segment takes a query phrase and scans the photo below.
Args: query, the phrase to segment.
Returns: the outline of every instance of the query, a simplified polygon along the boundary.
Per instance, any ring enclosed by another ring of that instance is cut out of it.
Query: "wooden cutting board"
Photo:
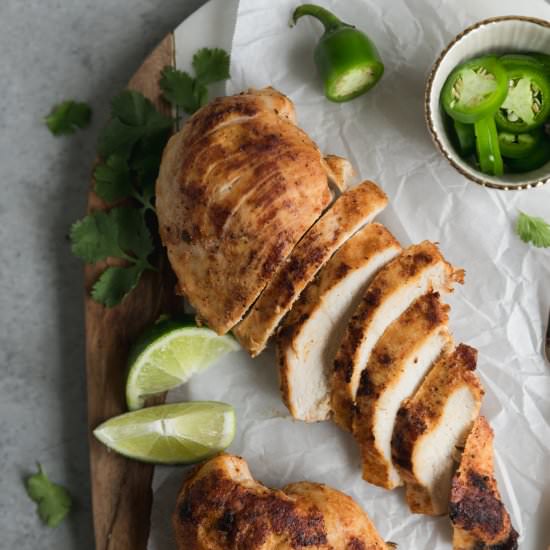
[[[90,449],[92,502],[96,545],[97,550],[137,550],[146,549],[149,532],[152,497],[151,484],[153,473],[153,466],[126,459],[110,451],[93,437],[92,430],[99,424],[110,417],[126,412],[124,391],[126,363],[129,346],[144,329],[155,321],[161,313],[169,312],[175,309],[174,280],[165,258],[162,258],[159,273],[147,272],[136,289],[118,307],[108,309],[90,299],[88,291],[109,262],[86,266],[85,273],[86,370],[87,374],[89,441]],[[161,70],[167,65],[174,65],[174,37],[171,33],[158,46],[145,61],[129,82],[128,88],[141,92],[161,110],[169,113],[170,109],[161,99],[158,83]],[[105,209],[106,205],[91,190],[88,199],[88,210]]]

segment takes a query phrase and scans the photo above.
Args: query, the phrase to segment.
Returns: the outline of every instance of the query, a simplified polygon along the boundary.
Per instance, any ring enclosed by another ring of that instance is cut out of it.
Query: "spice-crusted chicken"
[[[239,341],[254,357],[264,349],[270,336],[274,333],[279,323],[298,298],[301,292],[340,246],[384,209],[387,204],[387,197],[377,185],[369,181],[366,181],[342,194],[309,230],[274,275],[246,316],[232,331]]]
[[[366,514],[350,497],[336,490],[321,484],[302,482],[289,485],[282,490],[272,490],[255,481],[251,475],[246,462],[241,458],[229,455],[220,455],[199,466],[183,484],[177,500],[176,509],[172,517],[178,549],[186,550],[382,550],[387,548]]]
[[[464,272],[455,268],[444,259],[436,245],[427,241],[408,248],[400,255],[385,266],[375,277],[367,289],[345,332],[335,359],[331,383],[332,390],[331,401],[335,421],[345,429],[351,430],[355,399],[362,371],[366,366],[373,348],[388,326],[394,321],[418,298],[428,292],[450,292],[455,282],[463,282]]]
[[[367,365],[361,375],[353,424],[353,435],[360,447],[363,466],[363,478],[373,484],[389,489],[402,485],[402,480],[392,462],[391,440],[397,413],[402,401],[413,394],[436,359],[450,347],[452,341],[447,327],[448,317],[448,306],[442,304],[437,293],[429,293],[419,298],[395,321],[390,325],[374,348]]]
[[[450,504],[450,517],[453,524],[453,550],[518,550],[518,535],[513,527],[508,513],[502,501],[494,475],[493,452],[493,432],[486,419],[480,415],[475,422],[472,430],[466,441],[459,468],[452,481]]]
[[[332,201],[327,172],[333,174],[317,147],[305,133],[296,126],[292,102],[277,91],[268,88],[260,91],[251,90],[235,96],[217,98],[193,115],[181,131],[173,136],[165,149],[156,186],[156,204],[161,238],[178,281],[179,290],[187,297],[202,319],[219,334],[225,333],[239,321],[303,235]]]
[[[380,224],[374,223],[367,225],[346,242],[321,270],[316,279],[309,284],[286,318],[277,335],[276,345],[280,376],[281,390],[283,400],[294,418],[310,422],[325,420],[330,417],[330,377],[335,354],[348,321],[369,282],[376,272],[401,251],[401,247],[390,232]]]
[[[392,452],[393,462],[406,484],[406,498],[412,512],[433,515],[447,514],[456,448],[463,445],[479,413],[483,392],[480,382],[475,374],[477,350],[460,343],[453,352],[442,356],[433,367],[413,397],[405,401],[399,409],[392,439]]]
[[[326,155],[323,160],[325,165],[329,179],[334,186],[341,192],[345,191],[348,186],[355,176],[355,172],[353,167],[347,159],[334,155]]]

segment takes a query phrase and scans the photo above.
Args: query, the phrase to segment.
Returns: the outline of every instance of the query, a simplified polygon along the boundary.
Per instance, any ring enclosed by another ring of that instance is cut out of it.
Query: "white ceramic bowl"
[[[477,170],[461,158],[456,152],[444,128],[444,121],[439,99],[441,90],[450,72],[459,64],[472,58],[489,53],[502,54],[506,53],[536,51],[550,54],[550,21],[519,16],[505,16],[483,20],[471,26],[455,37],[439,56],[433,66],[428,78],[425,96],[425,115],[429,130],[436,146],[456,170],[472,181],[484,186],[506,190],[518,190],[541,186],[550,180],[550,162],[538,169],[524,174],[505,174],[501,177],[485,175]]]

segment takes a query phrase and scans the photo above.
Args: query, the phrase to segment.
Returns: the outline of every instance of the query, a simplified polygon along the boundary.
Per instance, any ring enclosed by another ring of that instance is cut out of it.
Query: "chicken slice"
[[[295,550],[299,549],[318,550],[383,550],[387,548],[365,512],[348,496],[325,485],[306,482],[294,483],[281,490],[272,490],[255,481],[252,477],[247,464],[242,458],[229,455],[220,455],[199,466],[183,484],[178,497],[173,519],[177,547],[182,550],[240,550],[244,549],[267,550]]]
[[[244,319],[234,328],[234,334],[240,342],[254,357],[262,351],[281,320],[290,309],[302,291],[324,264],[341,245],[362,227],[371,221],[387,205],[387,197],[379,187],[372,182],[366,181],[341,195],[308,232],[304,236],[286,260],[281,266]]]
[[[294,107],[289,99],[271,88],[216,99],[194,114],[181,131],[171,137],[165,149],[156,186],[156,203],[161,238],[178,281],[178,288],[188,299],[203,320],[218,333],[225,333],[241,319],[291,251],[331,202],[333,197],[328,183],[327,166],[319,150],[307,135],[294,124]]]
[[[459,468],[452,481],[450,504],[450,517],[453,524],[453,550],[516,550],[518,535],[511,523],[510,517],[502,501],[494,475],[493,452],[493,432],[486,419],[481,416],[475,422],[473,428],[466,441]]]
[[[324,163],[325,163],[329,179],[337,188],[341,192],[345,191],[355,176],[355,172],[350,162],[345,158],[334,155],[326,155],[323,159]]]
[[[332,393],[331,402],[335,420],[343,429],[351,430],[354,403],[361,374],[368,362],[372,349],[387,327],[405,311],[415,300],[429,291],[440,292],[450,292],[454,282],[463,282],[464,271],[456,269],[444,259],[436,245],[428,241],[424,241],[407,249],[379,272],[367,289],[345,332],[335,359],[331,382]]]
[[[443,355],[431,370],[414,396],[404,402],[398,412],[392,439],[392,460],[406,485],[406,497],[411,512],[433,515],[447,514],[454,466],[455,448],[463,445],[479,413],[483,391],[475,372],[478,351],[461,343],[452,353]]]
[[[418,299],[395,321],[390,325],[374,348],[366,368],[362,371],[353,423],[353,434],[360,447],[363,466],[363,478],[373,484],[389,489],[402,485],[402,480],[392,463],[391,440],[397,413],[402,401],[413,394],[436,359],[449,348],[452,342],[447,326],[448,318],[448,306],[442,304],[437,293],[428,293]]]
[[[373,223],[365,226],[345,243],[319,272],[317,278],[308,285],[286,318],[277,335],[276,345],[282,397],[292,416],[298,419],[310,422],[326,420],[331,415],[329,378],[335,354],[348,321],[369,281],[378,270],[401,251],[400,245],[386,228],[379,224]]]

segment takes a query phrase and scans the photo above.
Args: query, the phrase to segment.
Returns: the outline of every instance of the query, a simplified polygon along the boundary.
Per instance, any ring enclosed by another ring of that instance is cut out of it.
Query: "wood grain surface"
[[[126,411],[124,392],[126,363],[129,346],[135,341],[136,337],[162,313],[171,311],[175,307],[174,280],[165,258],[161,258],[159,273],[146,272],[137,288],[117,307],[109,309],[98,304],[89,297],[91,287],[106,266],[113,263],[109,261],[86,266],[85,273],[86,296],[85,301],[87,386],[92,498],[96,546],[97,550],[140,550],[147,548],[152,500],[151,484],[154,467],[126,459],[110,451],[93,437],[92,430],[103,421]],[[128,87],[144,94],[162,111],[169,113],[170,109],[161,99],[158,84],[160,72],[165,65],[174,65],[174,40],[171,34],[166,37],[146,60],[129,82]],[[106,205],[90,190],[88,201],[88,210],[105,209]]]

